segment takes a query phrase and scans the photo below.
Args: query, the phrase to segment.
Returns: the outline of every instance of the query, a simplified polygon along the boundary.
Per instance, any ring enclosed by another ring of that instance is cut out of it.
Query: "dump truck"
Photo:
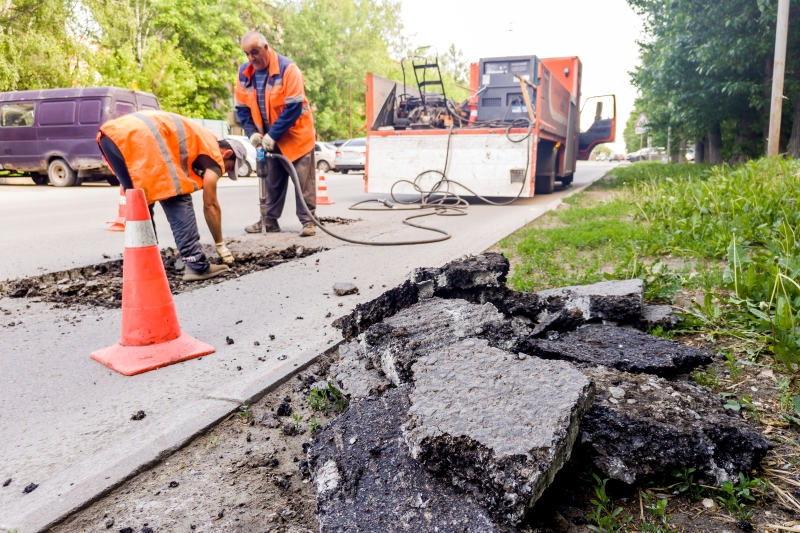
[[[418,51],[403,61],[403,82],[392,80],[368,73],[366,77],[367,155],[365,174],[365,192],[403,194],[446,190],[465,196],[514,198],[552,193],[557,182],[567,187],[572,183],[577,160],[587,160],[593,148],[599,144],[614,141],[616,126],[616,103],[614,94],[591,97],[581,103],[582,65],[578,57],[540,58],[534,55],[486,58],[470,65],[470,97],[460,103],[447,97],[436,56]]]

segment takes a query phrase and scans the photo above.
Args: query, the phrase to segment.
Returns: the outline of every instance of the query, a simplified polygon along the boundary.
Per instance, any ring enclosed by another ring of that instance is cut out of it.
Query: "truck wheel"
[[[106,175],[106,180],[110,186],[117,186],[121,185],[117,177],[113,175],[109,175],[107,177]]]
[[[564,177],[560,180],[562,185],[565,187],[569,187],[572,183],[574,178],[574,174],[568,174],[570,175]]]
[[[47,175],[38,173],[33,173],[32,175],[31,173],[31,178],[36,185],[41,185],[45,186],[49,183],[49,179]]]
[[[77,174],[63,159],[55,159],[48,165],[48,176],[51,183],[56,187],[67,187],[75,185],[77,181]]]
[[[555,186],[555,174],[551,174],[546,176],[536,176],[535,187],[535,194],[550,194],[554,192]]]

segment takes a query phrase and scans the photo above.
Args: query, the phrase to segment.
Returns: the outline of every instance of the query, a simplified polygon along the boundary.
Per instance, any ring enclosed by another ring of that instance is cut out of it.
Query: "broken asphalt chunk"
[[[318,434],[309,452],[309,465],[317,491],[319,533],[351,531],[378,533],[457,531],[465,533],[505,533],[513,530],[494,523],[483,508],[472,497],[463,494],[455,487],[433,475],[412,457],[402,437],[400,427],[410,406],[407,386],[391,390],[379,398],[354,400],[346,411]],[[382,453],[372,454],[374,448],[379,448]]]
[[[26,486],[23,490],[23,494],[28,494],[32,492],[37,489],[39,485],[34,483],[30,483],[30,484]]]
[[[740,414],[724,408],[722,399],[713,391],[686,381],[670,381],[651,375],[624,373],[601,367],[581,370],[595,380],[596,401],[581,423],[579,442],[598,468],[611,478],[631,484],[646,476],[669,472],[675,468],[693,467],[708,480],[717,484],[736,479],[739,472],[747,472],[757,467],[769,449],[769,445],[760,434],[750,428]]]
[[[140,410],[131,416],[131,420],[138,421],[142,420],[146,417],[146,413],[144,411]]]
[[[609,281],[588,285],[566,287],[541,291],[535,293],[542,301],[548,312],[553,313],[565,309],[577,309],[581,311],[585,320],[590,321],[604,320],[618,322],[637,321],[642,314],[644,287],[642,280],[632,279],[633,280]]]
[[[410,392],[409,420],[402,430],[413,457],[450,484],[473,496],[497,520],[512,525],[519,523],[569,458],[578,432],[580,420],[593,403],[594,383],[570,363],[537,359],[520,360],[516,355],[489,346],[486,340],[466,339],[420,357],[413,365],[414,388]]]
[[[357,342],[342,344],[339,348],[339,360],[331,366],[329,374],[336,382],[342,393],[352,398],[362,398],[381,393],[387,390],[391,384],[389,380],[379,373],[372,362],[364,354],[364,348]]]
[[[710,364],[713,359],[711,354],[673,340],[664,339],[632,328],[595,324],[589,324],[570,332],[556,336],[552,339],[525,339],[516,349],[525,353],[546,359],[556,359],[604,366],[627,372],[655,374],[664,377],[671,377],[688,372],[700,366]]]
[[[353,294],[357,294],[359,291],[358,287],[353,283],[349,282],[345,282],[343,283],[337,283],[333,285],[333,289],[336,294],[340,296],[350,295]]]

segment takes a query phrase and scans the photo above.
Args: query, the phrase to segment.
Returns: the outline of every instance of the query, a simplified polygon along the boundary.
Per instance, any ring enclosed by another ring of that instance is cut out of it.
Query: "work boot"
[[[280,227],[277,221],[268,219],[266,223],[266,232],[280,232]],[[261,233],[262,224],[260,219],[259,221],[251,225],[246,227],[245,230],[248,233]]]
[[[210,264],[205,270],[199,272],[190,267],[185,268],[183,277],[183,281],[202,281],[213,278],[229,270],[229,266],[225,265]]]
[[[303,237],[314,236],[316,233],[316,226],[312,221],[307,223],[303,224],[303,228],[301,232],[300,231],[300,236]]]

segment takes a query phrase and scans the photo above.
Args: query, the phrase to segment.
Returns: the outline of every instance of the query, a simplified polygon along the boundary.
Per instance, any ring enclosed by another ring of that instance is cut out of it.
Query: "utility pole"
[[[668,126],[667,148],[667,162],[670,163],[671,161],[671,126]]]
[[[352,129],[352,85],[348,83],[349,103],[349,138],[352,138],[353,134]]]
[[[767,156],[777,156],[779,149],[785,66],[787,43],[789,14],[790,0],[779,0],[778,7],[776,30],[776,38],[774,54],[773,82],[772,87],[768,145]]]

